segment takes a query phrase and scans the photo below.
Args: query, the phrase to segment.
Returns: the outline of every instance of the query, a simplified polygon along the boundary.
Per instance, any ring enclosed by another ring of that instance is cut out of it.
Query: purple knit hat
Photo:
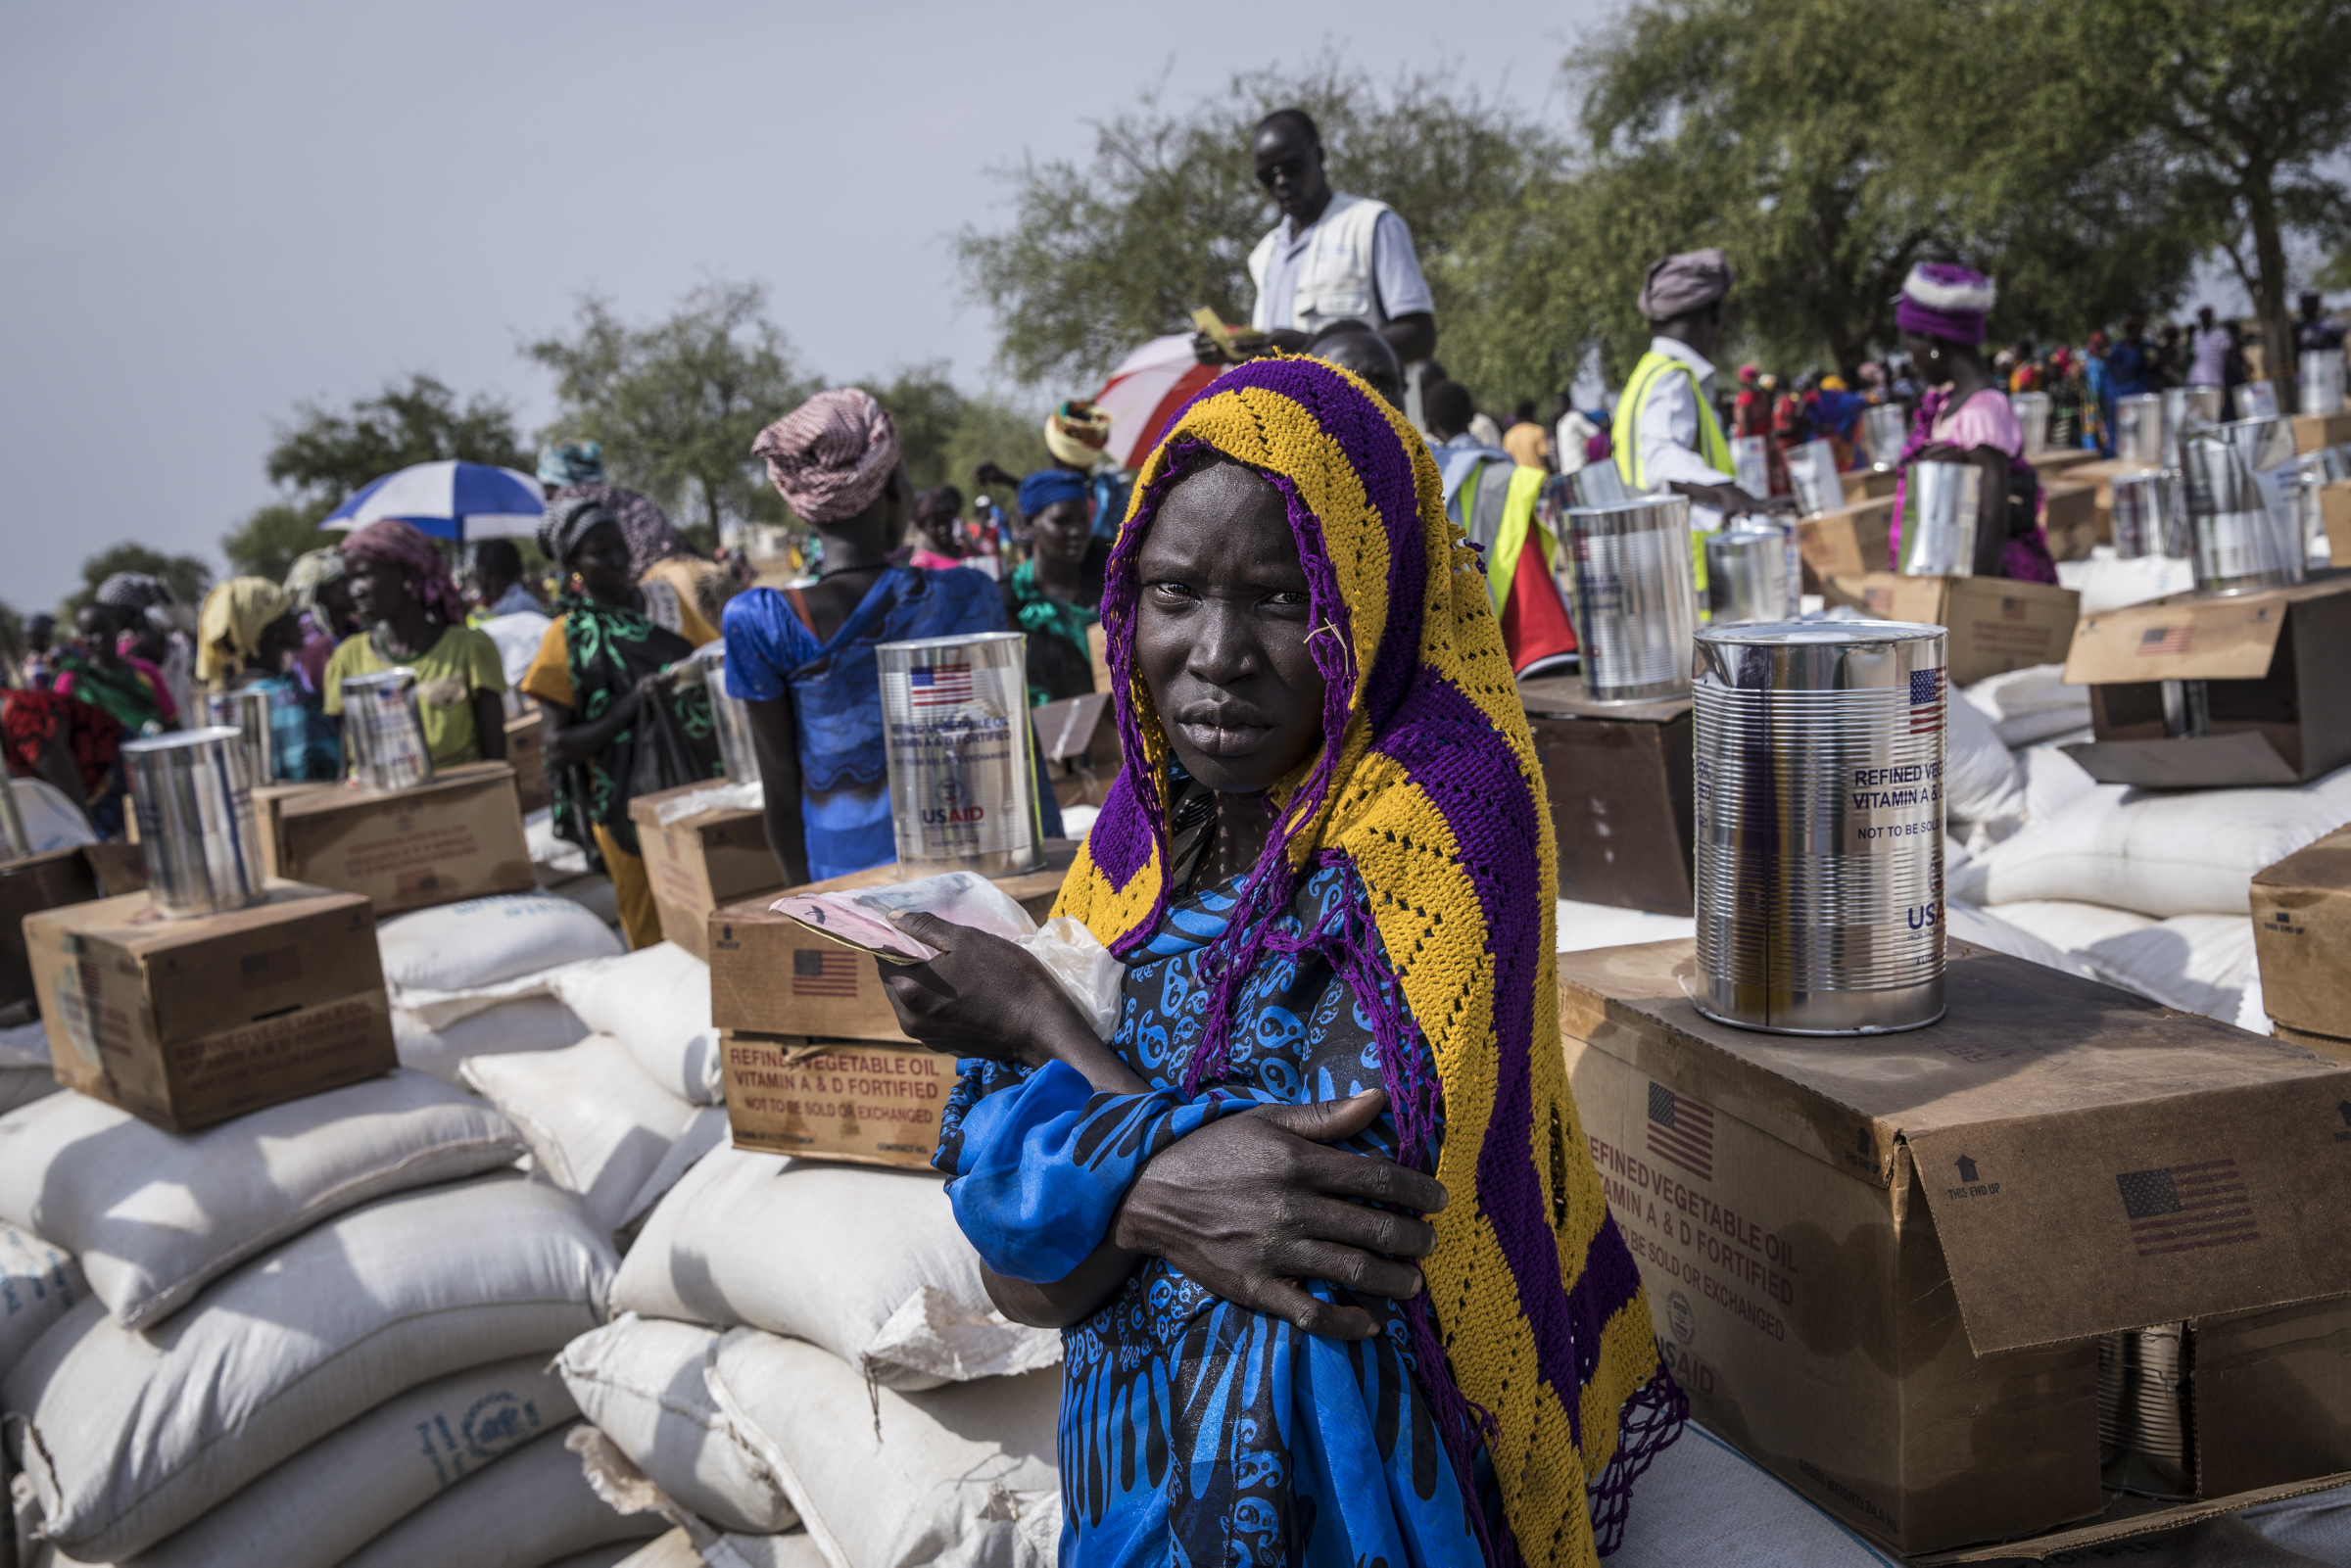
[[[1979,346],[1987,339],[1987,315],[1996,300],[1996,287],[1990,277],[1957,263],[1921,263],[1913,265],[1896,300],[1896,322],[1900,329],[1972,347]]]

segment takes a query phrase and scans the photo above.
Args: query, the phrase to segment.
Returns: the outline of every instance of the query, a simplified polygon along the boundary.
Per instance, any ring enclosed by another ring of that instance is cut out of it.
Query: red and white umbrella
[[[1122,468],[1134,468],[1147,455],[1182,406],[1217,376],[1219,367],[1196,361],[1191,334],[1175,334],[1154,339],[1134,351],[1116,367],[1093,401],[1113,417],[1107,454]]]

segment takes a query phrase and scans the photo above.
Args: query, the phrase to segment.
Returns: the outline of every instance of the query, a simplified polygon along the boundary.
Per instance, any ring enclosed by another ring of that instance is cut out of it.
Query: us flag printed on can
[[[1032,730],[1029,718],[1025,633],[979,634],[879,644],[877,651],[894,831],[900,871],[909,878],[961,869],[995,878],[1034,870],[1043,863]]]

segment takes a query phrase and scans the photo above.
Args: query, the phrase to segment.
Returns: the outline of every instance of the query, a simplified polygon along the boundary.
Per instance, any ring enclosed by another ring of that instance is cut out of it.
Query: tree
[[[1323,140],[1333,187],[1379,196],[1405,218],[1435,292],[1441,356],[1453,317],[1435,267],[1474,213],[1511,199],[1559,151],[1550,134],[1436,72],[1405,75],[1384,88],[1328,56],[1297,74],[1272,70],[1235,74],[1227,91],[1177,112],[1147,92],[1135,110],[1098,125],[1090,162],[1031,162],[998,174],[1012,189],[1012,221],[998,232],[966,228],[955,244],[971,294],[996,315],[1003,365],[1023,384],[1089,385],[1144,340],[1188,328],[1192,309],[1206,305],[1226,320],[1247,320],[1253,293],[1245,266],[1250,248],[1279,214],[1255,182],[1248,143],[1256,122],[1274,108],[1301,107],[1314,117]]]
[[[69,622],[81,605],[93,599],[99,586],[109,577],[120,572],[143,573],[161,578],[171,590],[176,599],[192,612],[199,607],[211,584],[211,567],[200,557],[189,555],[170,556],[135,543],[123,542],[85,559],[82,566],[83,586],[62,601],[60,618]]]
[[[951,484],[971,495],[971,472],[983,462],[993,461],[1018,474],[1045,466],[1052,460],[1042,439],[1043,410],[1032,412],[1000,397],[964,395],[947,379],[943,364],[932,363],[903,370],[887,383],[878,380],[866,384],[895,420],[911,481],[918,490]]]
[[[1634,306],[1646,266],[1657,256],[1712,243],[1727,252],[1737,275],[1731,324],[1751,351],[1789,369],[1823,361],[1847,373],[1895,340],[1892,299],[1914,261],[1944,259],[1978,265],[2001,282],[1994,333],[2079,333],[2130,310],[2160,309],[2175,300],[2196,254],[2194,229],[2163,196],[2147,157],[2119,120],[2116,75],[2077,52],[2051,52],[2044,0],[1997,0],[1960,7],[1944,0],[1646,0],[1568,65],[1588,147],[1571,175],[1538,186],[1526,210],[1488,214],[1463,251],[1468,279],[1554,332],[1587,328],[1602,345],[1607,372],[1621,379],[1650,337]]]
[[[220,546],[233,575],[264,577],[272,581],[282,581],[302,553],[333,544],[333,537],[320,534],[319,524],[331,507],[330,502],[300,500],[264,505],[221,537]]]
[[[667,319],[634,328],[617,317],[607,302],[590,295],[580,300],[570,335],[552,335],[524,346],[524,355],[554,372],[560,412],[545,434],[548,440],[598,440],[613,482],[643,491],[709,548],[730,522],[776,521],[787,515],[750,448],[760,430],[817,391],[820,383],[800,370],[785,334],[766,318],[763,287],[720,281],[691,291]]]
[[[2344,0],[2266,0],[2259,4],[2205,0],[2103,0],[2097,4],[2053,11],[2046,31],[2070,51],[2108,61],[2118,81],[2137,89],[2133,117],[2183,210],[2201,221],[2255,304],[2269,371],[2286,407],[2294,395],[2289,249],[2297,240],[2331,249],[2351,243],[2351,188],[2328,167],[2351,146],[2351,94],[2344,90],[2344,62],[2351,59],[2351,4]]]
[[[454,459],[529,470],[534,465],[515,429],[513,409],[499,400],[478,395],[460,406],[453,390],[433,377],[412,373],[405,386],[392,382],[376,396],[356,401],[347,412],[333,412],[314,403],[298,404],[296,424],[280,428],[264,463],[269,480],[329,510],[370,481],[411,464]]]
[[[533,462],[516,433],[513,410],[500,400],[477,395],[460,405],[454,390],[428,375],[414,374],[337,412],[312,402],[297,404],[293,423],[279,427],[264,464],[285,499],[262,506],[222,536],[221,546],[233,573],[282,580],[300,553],[335,543],[319,532],[319,523],[356,490],[386,474],[416,463],[456,459],[529,470]]]

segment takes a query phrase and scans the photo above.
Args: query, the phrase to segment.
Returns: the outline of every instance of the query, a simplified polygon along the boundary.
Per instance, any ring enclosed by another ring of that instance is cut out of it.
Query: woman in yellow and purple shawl
[[[1232,368],[1189,404],[1147,463],[1110,561],[1104,602],[1125,766],[1058,904],[1126,963],[1120,1021],[1104,1043],[1024,952],[927,916],[904,924],[942,954],[888,981],[909,1034],[965,1058],[936,1160],[1000,1307],[1019,1320],[1066,1329],[1061,1443],[1064,1568],[1150,1562],[1407,1568],[1587,1564],[1620,1540],[1633,1478],[1678,1431],[1687,1403],[1661,1368],[1637,1268],[1606,1207],[1562,1069],[1554,974],[1555,850],[1540,772],[1484,583],[1453,524],[1425,442],[1357,378],[1311,359],[1276,357]]]

